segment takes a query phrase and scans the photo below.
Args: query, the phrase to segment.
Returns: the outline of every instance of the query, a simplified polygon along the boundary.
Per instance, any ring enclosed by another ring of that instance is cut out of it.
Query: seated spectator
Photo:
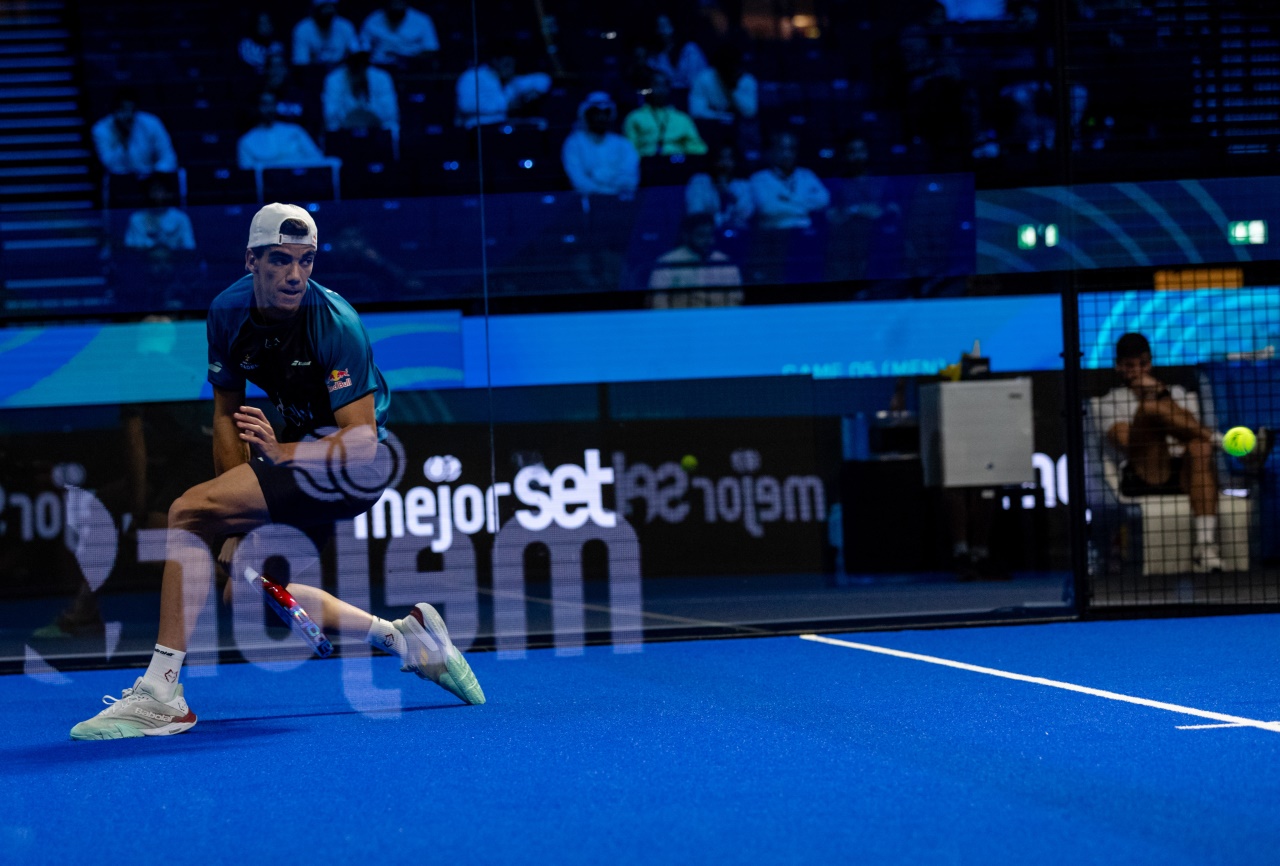
[[[191,221],[183,211],[173,206],[174,196],[164,179],[158,176],[152,178],[147,187],[150,207],[135,211],[130,215],[124,239],[125,247],[134,250],[149,250],[159,246],[172,250],[195,250],[195,244]]]
[[[399,124],[399,110],[394,84],[390,75],[385,71],[369,65],[370,56],[366,51],[351,53],[342,64],[326,76],[322,97],[326,130],[385,128],[397,132]]]
[[[1202,573],[1224,570],[1218,544],[1218,481],[1216,475],[1216,441],[1214,431],[1204,426],[1198,417],[1186,408],[1188,393],[1178,385],[1168,386],[1153,376],[1151,343],[1140,333],[1125,333],[1118,339],[1115,350],[1115,366],[1124,384],[1103,396],[1098,405],[1099,425],[1109,445],[1119,453],[1122,461],[1121,491],[1125,496],[1164,495],[1183,493],[1189,494],[1195,535],[1192,556],[1193,571]]]
[[[751,188],[757,211],[759,228],[774,230],[805,229],[812,225],[812,213],[824,210],[830,202],[830,193],[813,172],[797,165],[797,140],[791,133],[777,133],[772,136],[769,152],[769,167],[756,172],[751,178]]]
[[[750,119],[755,117],[758,109],[757,82],[753,75],[743,70],[741,53],[734,46],[726,44],[717,51],[713,59],[713,65],[699,72],[693,81],[689,99],[689,114],[695,118],[732,123],[740,118]]]
[[[492,66],[482,63],[463,72],[456,84],[458,123],[468,128],[505,121],[513,113],[544,96],[551,88],[551,77],[544,73],[517,74],[516,59],[511,51],[500,51],[494,54]]]
[[[98,154],[106,173],[120,175],[129,174],[143,176],[156,172],[175,172],[179,165],[168,133],[160,119],[154,115],[137,109],[136,97],[131,90],[121,89],[113,99],[112,112],[92,126],[92,134]]]
[[[829,251],[826,274],[828,279],[861,279],[878,269],[870,267],[873,259],[883,267],[904,253],[906,239],[901,231],[902,213],[900,205],[890,197],[891,186],[888,178],[871,176],[867,173],[870,157],[869,147],[863,136],[854,134],[845,138],[839,151],[836,176],[827,182],[832,191],[831,204],[826,213],[829,227]]]
[[[742,229],[748,225],[755,211],[755,206],[750,182],[736,175],[736,156],[733,146],[723,146],[717,150],[711,173],[701,172],[691,178],[686,188],[686,211],[690,214],[711,214],[718,228]]]
[[[311,14],[302,20],[294,27],[292,35],[292,58],[294,65],[317,65],[332,66],[338,64],[350,53],[360,50],[359,38],[355,27],[349,20],[337,15],[337,0],[313,0]]]
[[[333,160],[326,157],[303,127],[297,124],[279,121],[276,111],[276,100],[273,94],[263,92],[259,101],[259,123],[238,141],[238,161],[241,168],[250,169],[280,167],[293,168],[333,164]]]
[[[918,26],[903,29],[898,41],[900,70],[894,80],[901,91],[892,97],[902,104],[904,132],[927,147],[931,168],[938,171],[967,170],[973,158],[990,158],[999,154],[999,146],[982,128],[977,93],[965,78],[946,37]]]
[[[705,56],[696,43],[689,41],[681,44],[671,17],[660,13],[655,20],[655,45],[648,55],[648,66],[655,72],[664,75],[672,88],[683,91],[689,90],[697,76],[708,66]]]
[[[284,45],[277,37],[274,23],[270,14],[266,12],[260,12],[256,17],[253,31],[242,38],[239,44],[239,56],[256,74],[261,75],[265,73],[269,58],[284,55]]]
[[[659,257],[649,280],[649,289],[676,289],[702,287],[740,286],[742,282],[740,270],[723,252],[714,250],[716,231],[714,218],[709,214],[686,214],[681,224],[682,245]]]
[[[562,160],[564,168],[575,190],[581,194],[614,195],[635,192],[639,181],[639,156],[631,142],[611,130],[617,115],[616,106],[608,94],[603,92],[593,92],[583,101],[578,110],[579,125],[566,139],[562,148]]]
[[[653,73],[651,86],[645,96],[645,104],[629,113],[624,122],[624,133],[642,157],[670,155],[674,154],[695,155],[705,154],[708,149],[691,117],[684,112],[670,105],[671,89],[669,79],[661,73]]]
[[[433,21],[428,15],[416,9],[408,7],[406,0],[389,0],[385,8],[374,11],[363,22],[360,33],[363,44],[371,53],[373,63],[380,65],[395,65],[418,58],[425,54],[439,51],[439,44]]]
[[[308,97],[308,93],[294,80],[291,69],[284,56],[272,56],[268,58],[263,81],[263,90],[270,93],[276,97],[276,116],[280,119],[306,126],[310,124],[307,108],[312,101]]]

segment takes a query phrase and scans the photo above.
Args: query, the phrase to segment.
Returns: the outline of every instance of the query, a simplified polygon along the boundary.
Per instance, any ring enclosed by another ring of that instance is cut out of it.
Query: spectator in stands
[[[385,7],[375,11],[366,18],[362,25],[360,34],[363,44],[372,53],[372,63],[380,65],[399,65],[438,51],[440,47],[433,21],[429,15],[408,6],[406,0],[389,0]]]
[[[686,113],[670,105],[671,87],[668,77],[655,71],[652,76],[651,85],[645,95],[645,104],[629,113],[624,122],[624,133],[642,157],[675,155],[704,155],[708,149],[691,117]]]
[[[500,49],[494,53],[492,66],[484,62],[467,70],[459,77],[456,87],[458,123],[469,128],[475,126],[506,121],[512,113],[524,109],[548,93],[551,87],[551,77],[545,73],[518,74],[513,51]]]
[[[350,54],[340,66],[328,74],[325,80],[322,98],[326,130],[333,131],[344,129],[389,129],[395,134],[399,125],[399,110],[395,88],[390,74],[370,65],[370,53],[360,51]]]
[[[615,195],[635,192],[639,182],[639,154],[628,139],[612,131],[617,115],[616,105],[606,92],[592,92],[578,108],[579,125],[566,139],[562,148],[562,160],[564,168],[575,190],[584,195]]]
[[[160,119],[154,115],[137,109],[137,98],[131,90],[121,89],[114,97],[111,113],[97,122],[92,129],[92,134],[99,157],[106,172],[119,175],[128,174],[143,176],[158,172],[175,172],[178,167],[178,162],[168,133]]]
[[[714,216],[704,213],[686,214],[681,225],[682,245],[659,257],[649,279],[649,289],[676,289],[680,288],[740,286],[742,282],[740,270],[723,252],[715,250],[716,228]]]
[[[263,92],[259,100],[259,123],[238,141],[238,161],[241,168],[248,169],[280,167],[306,167],[331,164],[332,160],[326,157],[307,132],[300,125],[280,121],[277,116],[275,95]]]
[[[317,65],[332,66],[341,62],[348,54],[359,50],[361,46],[355,26],[347,19],[337,15],[337,0],[313,0],[311,14],[297,23],[292,32],[292,57],[294,65]]]
[[[798,144],[794,134],[783,132],[772,135],[769,152],[769,167],[756,172],[751,179],[751,189],[757,212],[758,226],[763,229],[774,230],[804,229],[811,227],[813,214],[826,208],[830,202],[830,194],[819,178],[810,170],[797,166]]]
[[[832,191],[831,203],[826,215],[829,228],[827,270],[827,279],[862,279],[869,273],[869,261],[874,257],[881,262],[902,252],[906,240],[901,231],[901,207],[889,197],[889,178],[871,176],[868,172],[870,152],[867,142],[860,134],[851,134],[845,138],[839,150],[836,177],[827,182]]]
[[[274,23],[270,14],[264,11],[255,16],[254,31],[242,38],[239,44],[239,54],[242,60],[257,74],[261,75],[265,73],[269,58],[284,55],[284,45],[277,37]]]
[[[691,178],[686,188],[686,209],[689,214],[711,214],[717,227],[739,230],[748,226],[755,211],[755,207],[751,184],[745,179],[738,176],[736,171],[737,161],[734,147],[725,145],[717,149],[711,173],[701,172]]]
[[[307,107],[312,101],[306,91],[294,80],[291,68],[284,57],[274,55],[268,58],[263,81],[263,90],[270,93],[276,97],[276,115],[278,119],[301,124],[305,126],[309,124]]]
[[[902,103],[907,134],[928,148],[928,154],[933,170],[966,170],[972,158],[989,158],[999,155],[999,146],[981,126],[977,96],[952,56],[946,37],[918,26],[911,26],[903,30],[898,42],[901,66],[901,83],[906,89],[897,97]]]
[[[666,76],[671,88],[684,91],[689,90],[697,76],[708,66],[705,56],[697,44],[691,41],[681,43],[671,17],[666,14],[658,14],[655,23],[655,45],[648,58],[649,68]]]
[[[757,82],[753,76],[742,69],[742,54],[735,46],[726,43],[715,52],[711,66],[698,73],[693,82],[689,98],[689,114],[695,118],[732,123],[740,118],[750,119],[755,117],[758,109]]]
[[[195,249],[195,241],[190,219],[183,211],[174,206],[173,192],[163,178],[156,176],[149,181],[147,188],[150,207],[135,211],[130,215],[124,239],[125,247],[134,250],[149,250],[156,247],[163,247],[173,251]]]

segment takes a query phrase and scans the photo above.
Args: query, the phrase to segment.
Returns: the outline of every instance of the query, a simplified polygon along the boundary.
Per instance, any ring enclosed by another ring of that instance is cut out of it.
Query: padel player
[[[182,733],[197,723],[178,681],[188,642],[183,596],[199,601],[210,596],[208,569],[183,568],[181,547],[193,534],[207,543],[270,523],[289,524],[304,530],[351,518],[369,509],[382,494],[378,486],[312,483],[323,476],[349,479],[374,470],[390,397],[387,384],[374,363],[370,341],[354,309],[338,295],[310,280],[319,240],[311,214],[297,206],[274,203],[261,208],[252,220],[245,259],[247,274],[214,299],[208,318],[209,379],[214,391],[214,479],[195,486],[178,498],[169,510],[169,547],[163,573],[159,635],[150,666],[120,698],[104,697],[107,709],[71,728],[73,739],[106,739]],[[326,630],[363,636],[371,646],[399,655],[403,669],[435,682],[469,704],[484,703],[484,695],[464,657],[451,643],[443,620],[431,606],[420,602],[403,618],[388,623],[321,590],[294,581],[286,588]],[[264,412],[245,403],[246,380],[262,387],[286,421],[279,441]]]

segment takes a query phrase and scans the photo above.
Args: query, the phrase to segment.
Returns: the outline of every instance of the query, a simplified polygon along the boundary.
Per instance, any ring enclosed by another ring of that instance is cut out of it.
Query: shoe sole
[[[460,651],[451,644],[444,621],[433,607],[424,603],[418,603],[410,613],[410,621],[415,623],[421,628],[421,635],[416,628],[412,630],[414,636],[430,651],[438,652],[442,646],[446,648],[446,669],[435,682],[460,699],[471,705],[485,704],[486,699],[476,677]]]
[[[165,736],[183,733],[195,726],[196,720],[188,722],[174,723],[154,728],[139,728],[122,722],[113,724],[107,727],[95,728],[79,731],[73,728],[70,734],[71,739],[81,741],[125,739],[152,736]]]

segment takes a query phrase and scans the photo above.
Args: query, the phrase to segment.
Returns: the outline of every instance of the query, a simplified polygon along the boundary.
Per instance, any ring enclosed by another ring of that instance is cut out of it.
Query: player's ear
[[[245,267],[246,271],[256,274],[256,258],[251,248],[246,248],[245,253]]]

